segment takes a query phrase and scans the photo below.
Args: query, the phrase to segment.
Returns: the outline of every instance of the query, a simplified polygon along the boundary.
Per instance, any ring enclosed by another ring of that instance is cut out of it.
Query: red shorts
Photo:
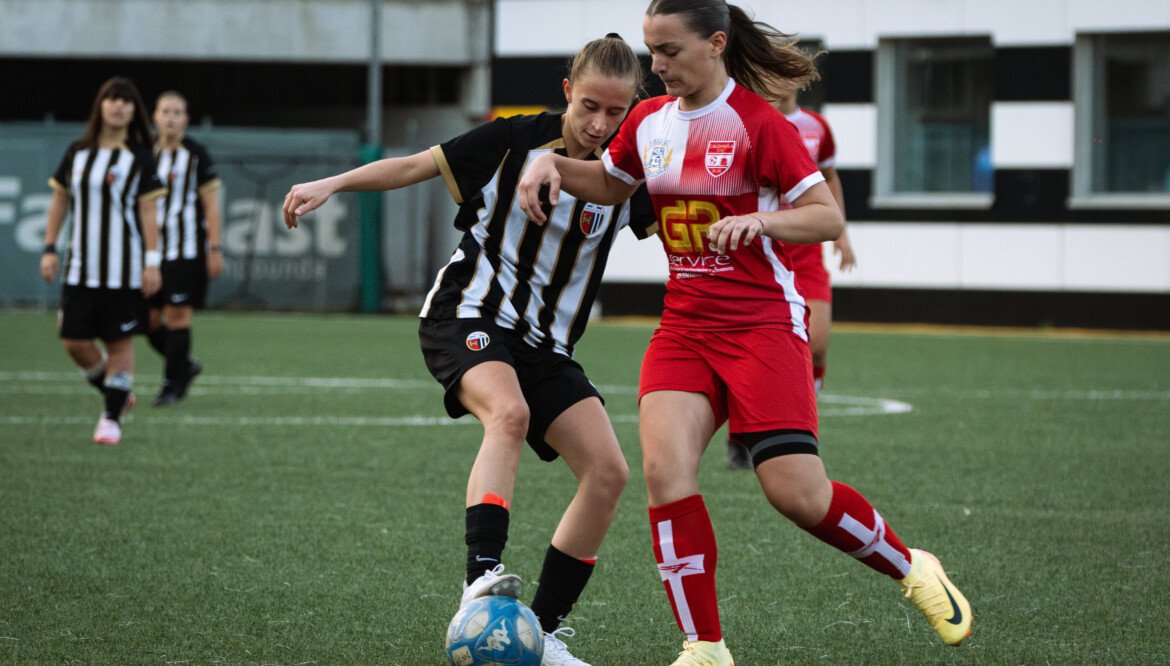
[[[659,328],[654,334],[644,357],[641,372],[639,397],[657,390],[674,390],[707,394],[718,427],[728,421],[731,433],[751,433],[785,429],[806,430],[816,435],[818,419],[809,345],[789,331],[781,329],[753,329],[733,331],[711,331],[669,328]]]
[[[830,279],[826,267],[825,269],[822,245],[818,243],[809,245],[784,244],[784,249],[790,260],[791,268],[796,275],[797,287],[806,300],[817,300],[832,303]]]

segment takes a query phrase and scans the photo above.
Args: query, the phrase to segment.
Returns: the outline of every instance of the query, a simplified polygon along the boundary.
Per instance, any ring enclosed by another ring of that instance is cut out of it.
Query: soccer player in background
[[[117,76],[106,81],[97,92],[83,136],[70,145],[49,183],[53,189],[45,233],[45,249],[39,266],[42,277],[51,284],[63,269],[55,247],[68,213],[73,221],[64,269],[58,331],[67,352],[89,382],[103,394],[104,406],[93,436],[95,443],[112,445],[121,442],[120,419],[135,403],[132,387],[135,359],[132,335],[143,331],[148,316],[145,298],[157,292],[161,282],[155,200],[164,194],[150,150],[149,127],[140,93],[132,81]],[[95,342],[101,339],[104,350]]]
[[[784,120],[753,90],[764,91],[778,78],[803,82],[817,76],[812,60],[788,43],[788,37],[722,0],[652,0],[644,18],[644,38],[668,95],[641,102],[630,114],[598,164],[544,154],[534,161],[518,186],[519,205],[538,223],[546,220],[539,192],[548,186],[548,203],[558,204],[563,191],[596,202],[621,201],[644,181],[654,202],[671,271],[661,320],[644,357],[641,374],[639,422],[654,554],[684,642],[674,666],[731,666],[733,661],[722,635],[715,581],[718,554],[713,527],[697,482],[701,457],[716,429],[728,420],[733,438],[749,447],[764,494],[775,509],[809,533],[897,582],[947,644],[958,645],[970,632],[970,607],[931,554],[908,549],[859,491],[828,479],[818,451],[816,405],[803,302],[785,250],[789,243],[810,244],[838,238],[845,226],[841,212],[794,126]],[[781,196],[792,206],[781,209]]]
[[[615,235],[626,225],[643,238],[656,219],[647,195],[632,191],[606,205],[566,198],[543,227],[534,226],[516,205],[515,184],[535,155],[556,153],[572,161],[600,163],[601,150],[630,110],[642,81],[642,68],[631,48],[613,33],[586,45],[576,56],[563,87],[568,111],[498,119],[414,156],[381,160],[330,178],[291,187],[282,212],[289,228],[336,192],[392,190],[441,176],[460,208],[454,224],[465,233],[449,263],[439,273],[420,313],[420,339],[427,368],[446,390],[444,405],[452,419],[471,412],[483,425],[483,438],[467,484],[465,541],[468,547],[462,604],[492,594],[520,597],[521,578],[505,572],[501,562],[507,536],[517,469],[525,439],[543,461],[563,458],[577,479],[579,487],[550,541],[532,606],[544,632],[544,665],[588,666],[569,653],[561,637],[574,635],[571,629],[559,628],[588,582],[628,477],[628,467],[599,394],[572,356],[573,346],[583,333]]]
[[[175,91],[166,91],[157,98],[153,118],[157,133],[154,148],[159,177],[168,190],[158,202],[163,288],[150,299],[149,340],[151,345],[165,360],[162,386],[153,403],[156,407],[174,405],[185,397],[191,382],[202,370],[202,364],[190,356],[192,315],[194,310],[204,306],[208,280],[219,277],[223,270],[218,189],[221,182],[206,147],[184,135],[189,119],[186,97]]]
[[[832,295],[829,274],[825,267],[821,244],[793,245],[785,246],[799,288],[806,301],[809,313],[808,335],[812,359],[815,394],[819,395],[826,374],[831,322],[831,307]],[[821,171],[830,190],[843,215],[845,210],[842,185],[835,168],[835,143],[830,126],[821,115],[799,106],[797,100],[799,84],[785,79],[774,84],[765,96],[776,109],[795,125],[811,157]],[[840,269],[845,272],[855,267],[856,261],[846,228],[834,243],[834,251],[840,255]],[[727,459],[730,467],[751,470],[751,458],[746,448],[729,439],[727,443]]]

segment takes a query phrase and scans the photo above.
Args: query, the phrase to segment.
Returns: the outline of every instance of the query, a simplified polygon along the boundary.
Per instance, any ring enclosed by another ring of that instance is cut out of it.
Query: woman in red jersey
[[[671,273],[661,323],[645,353],[640,384],[640,427],[655,557],[685,645],[674,665],[733,664],[722,637],[715,586],[716,542],[697,479],[700,460],[714,432],[727,420],[733,437],[749,448],[764,494],[776,510],[815,536],[896,580],[947,644],[958,645],[970,632],[970,607],[931,554],[907,549],[864,497],[849,486],[829,480],[818,452],[816,408],[807,335],[807,306],[796,286],[784,243],[817,243],[839,237],[845,221],[795,128],[755,93],[777,79],[805,80],[817,75],[810,59],[789,45],[790,37],[752,19],[741,9],[722,0],[653,0],[644,16],[644,38],[668,95],[643,102],[632,111],[598,165],[545,154],[534,161],[517,190],[521,208],[539,225],[545,220],[538,192],[547,184],[549,203],[556,204],[562,187],[574,196],[600,202],[620,201],[644,181],[653,199]]]

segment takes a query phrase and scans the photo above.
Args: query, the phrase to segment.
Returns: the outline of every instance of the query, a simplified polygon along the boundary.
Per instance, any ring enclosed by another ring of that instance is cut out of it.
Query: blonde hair
[[[568,77],[570,82],[576,83],[587,71],[618,79],[630,79],[634,85],[635,93],[639,94],[643,91],[644,71],[640,61],[629,45],[616,33],[609,33],[605,37],[589,41],[571,60]]]

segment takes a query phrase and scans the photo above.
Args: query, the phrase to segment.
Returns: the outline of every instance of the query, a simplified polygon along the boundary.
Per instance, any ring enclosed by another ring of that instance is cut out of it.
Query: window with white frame
[[[994,90],[994,51],[989,38],[961,38],[899,39],[881,40],[878,53],[879,161],[875,173],[877,200],[890,198],[898,206],[916,198],[927,204],[953,205],[965,199],[972,205],[991,205],[993,182],[990,154],[990,108]]]
[[[1077,122],[1074,175],[1074,196],[1087,198],[1129,195],[1136,201],[1146,198],[1165,203],[1170,194],[1170,32],[1154,33],[1124,33],[1077,36],[1075,62],[1075,103]]]

